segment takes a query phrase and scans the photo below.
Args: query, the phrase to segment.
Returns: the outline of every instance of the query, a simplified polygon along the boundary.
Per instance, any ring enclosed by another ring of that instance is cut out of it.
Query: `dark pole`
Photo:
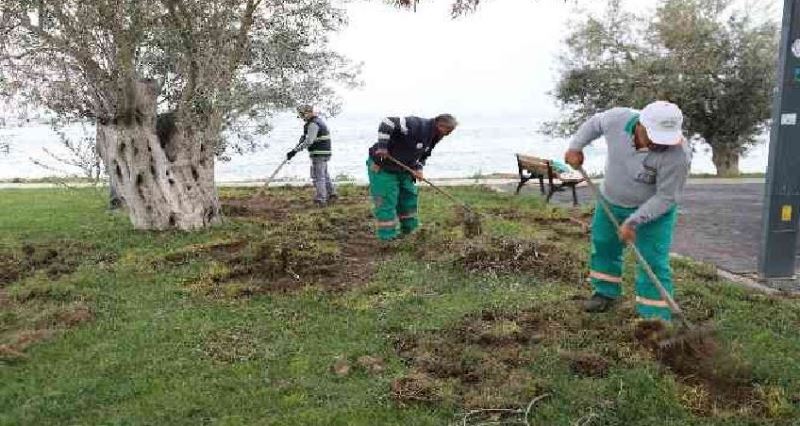
[[[763,235],[759,260],[759,273],[762,278],[776,281],[793,279],[795,275],[798,232],[798,210],[800,206],[800,120],[797,116],[800,112],[800,0],[785,0],[778,68],[777,92],[774,100],[768,164],[762,221]]]

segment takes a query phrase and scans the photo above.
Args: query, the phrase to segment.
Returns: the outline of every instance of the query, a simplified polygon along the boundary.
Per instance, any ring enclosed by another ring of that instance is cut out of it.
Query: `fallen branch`
[[[473,410],[465,414],[462,420],[462,425],[467,426],[469,418],[479,414],[496,413],[494,414],[524,415],[522,422],[513,422],[523,424],[526,426],[530,426],[529,418],[531,411],[535,404],[545,398],[550,397],[549,392],[533,398],[527,405],[525,409],[481,409]],[[501,424],[513,424],[513,423],[503,422],[485,422],[478,425]]]

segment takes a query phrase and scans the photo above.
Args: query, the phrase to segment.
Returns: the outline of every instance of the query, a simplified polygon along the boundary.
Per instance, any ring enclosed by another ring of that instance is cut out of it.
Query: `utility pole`
[[[798,235],[798,215],[800,207],[800,123],[797,118],[800,113],[800,0],[784,0],[784,8],[778,67],[777,92],[774,100],[764,203],[762,221],[763,233],[759,263],[759,276],[777,286],[792,282],[795,278]]]

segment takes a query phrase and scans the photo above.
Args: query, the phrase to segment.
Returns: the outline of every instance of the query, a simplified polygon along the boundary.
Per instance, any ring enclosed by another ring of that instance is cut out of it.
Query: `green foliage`
[[[552,95],[566,114],[563,119],[543,126],[544,133],[565,136],[573,133],[582,122],[592,115],[615,106],[641,107],[657,99],[668,100],[679,105],[684,112],[686,129],[690,137],[710,145],[719,174],[738,174],[738,156],[755,143],[770,116],[772,92],[775,82],[777,57],[778,25],[770,20],[758,21],[751,15],[734,9],[732,0],[661,0],[653,16],[640,16],[625,10],[620,0],[609,0],[605,15],[588,17],[577,25],[565,40],[566,51],[561,60],[563,75]]]
[[[327,34],[344,26],[344,11],[327,0],[227,0],[219,1],[197,0],[51,1],[24,0],[0,3],[0,73],[3,77],[2,97],[45,107],[64,120],[90,120],[105,123],[132,119],[135,115],[134,84],[140,80],[154,81],[158,92],[159,112],[178,111],[182,120],[190,120],[199,127],[210,126],[213,131],[212,139],[219,144],[231,143],[230,149],[239,150],[255,147],[252,135],[269,131],[269,121],[275,111],[312,101],[323,109],[335,112],[339,106],[331,83],[353,84],[357,71],[344,58],[329,49]],[[220,131],[228,131],[224,141]]]

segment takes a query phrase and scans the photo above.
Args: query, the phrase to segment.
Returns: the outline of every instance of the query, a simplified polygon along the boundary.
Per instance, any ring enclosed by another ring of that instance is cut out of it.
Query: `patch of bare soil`
[[[312,207],[310,193],[307,202],[299,199],[295,193],[288,199],[269,194],[248,199],[225,200],[224,205],[246,206],[239,213],[247,214],[248,219],[266,223],[280,223],[279,227],[270,227],[262,234],[248,238],[186,247],[168,255],[165,260],[169,262],[180,262],[199,257],[215,262],[219,265],[203,276],[195,286],[207,294],[224,295],[238,297],[261,293],[293,291],[310,285],[336,291],[345,290],[366,282],[372,275],[376,261],[384,255],[372,231],[372,219],[365,195],[360,193],[340,197],[334,205],[323,209]]]
[[[636,365],[644,358],[652,357],[673,374],[681,385],[679,398],[686,407],[701,416],[725,416],[733,414],[762,418],[766,416],[767,396],[760,392],[749,365],[725,350],[712,338],[663,349],[657,344],[672,333],[662,323],[645,321],[632,328],[628,325],[635,316],[632,306],[619,306],[619,316],[604,318],[590,317],[564,304],[557,306],[549,304],[516,312],[487,311],[468,316],[453,326],[440,330],[399,335],[395,342],[396,353],[409,365],[409,373],[393,382],[391,388],[392,396],[400,405],[423,402],[457,406],[468,409],[520,407],[543,390],[527,367],[536,362],[537,348],[581,348],[559,353],[575,375],[583,377],[602,378],[607,376],[610,368]]]
[[[488,213],[494,216],[509,220],[522,221],[548,226],[563,225],[564,230],[576,236],[582,236],[588,233],[591,221],[592,213],[584,211],[576,211],[564,212],[561,210],[544,210],[529,211],[513,208],[499,206],[488,209]]]
[[[522,273],[527,273],[546,280],[557,280],[565,282],[580,282],[584,274],[585,262],[585,253],[549,242],[522,239],[494,237],[465,243],[458,258],[457,262],[467,271],[497,274]]]
[[[610,365],[608,360],[598,354],[582,352],[565,354],[564,356],[569,362],[571,370],[576,374],[583,377],[592,377],[599,378],[606,377]]]
[[[529,316],[519,316],[493,311],[486,311],[466,318],[460,323],[444,331],[402,335],[396,339],[395,347],[398,354],[410,367],[410,373],[394,381],[391,386],[393,398],[400,404],[419,402],[444,402],[468,408],[514,407],[527,403],[537,392],[536,380],[526,367],[534,361],[533,347],[536,343],[538,323]]]
[[[115,260],[115,256],[109,253],[105,254],[98,254],[95,249],[86,243],[70,240],[59,240],[45,243],[24,243],[20,248],[0,250],[0,287],[27,277],[41,271],[52,279],[57,279],[62,276],[70,274],[76,270],[78,266],[87,261],[95,263],[110,263]]]
[[[65,330],[93,320],[94,316],[90,308],[82,302],[77,302],[60,307],[34,324],[28,324],[32,327],[18,330],[4,330],[0,335],[0,362],[13,362],[27,359],[26,350],[32,345],[50,338]],[[15,302],[11,299],[7,308],[12,309]]]
[[[757,386],[749,364],[732,356],[730,352],[722,350],[717,340],[712,336],[705,336],[663,348],[657,344],[671,333],[659,322],[645,321],[638,324],[634,334],[636,340],[649,349],[661,363],[677,376],[680,382],[695,390],[693,397],[687,400],[690,409],[698,415],[710,416],[720,411],[730,411],[752,415],[763,414],[765,406],[757,391]]]
[[[231,217],[250,218],[267,221],[280,221],[296,214],[301,214],[320,209],[313,203],[313,192],[307,189],[283,189],[277,188],[245,197],[220,197],[221,206],[224,214]],[[368,203],[369,199],[366,190],[361,190],[341,197],[332,202],[330,207],[346,207]]]

